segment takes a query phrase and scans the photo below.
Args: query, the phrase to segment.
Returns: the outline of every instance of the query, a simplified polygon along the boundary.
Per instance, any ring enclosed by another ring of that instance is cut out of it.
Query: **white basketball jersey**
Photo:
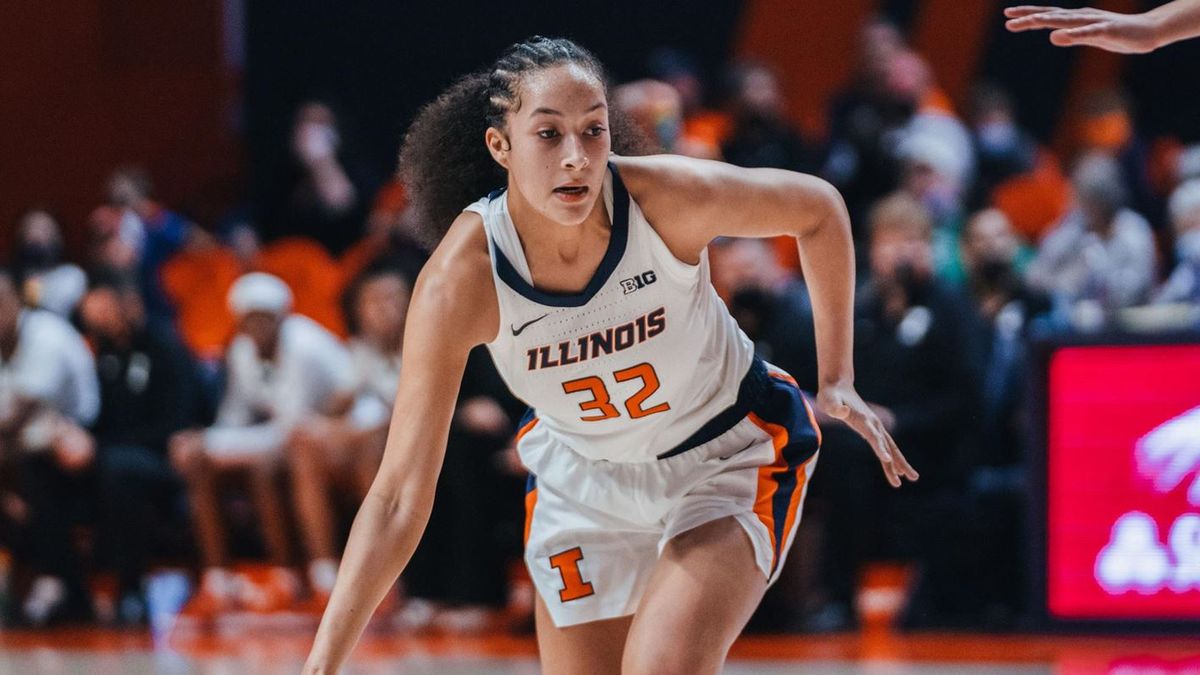
[[[532,287],[530,270],[507,207],[507,194],[500,190],[466,208],[484,217],[501,320],[499,337],[488,345],[498,370],[514,394],[533,408],[540,424],[559,441],[587,458],[623,462],[650,461],[688,439],[709,420],[733,404],[753,358],[753,348],[711,286],[707,251],[696,266],[679,261],[669,250],[626,191],[612,164],[601,195],[611,217],[612,230],[607,252],[587,287],[578,294],[549,293]]]

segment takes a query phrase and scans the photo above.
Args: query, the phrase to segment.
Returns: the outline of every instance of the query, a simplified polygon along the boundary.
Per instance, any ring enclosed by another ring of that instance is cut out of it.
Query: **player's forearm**
[[[1185,39],[1191,38],[1200,35],[1200,0],[1176,0],[1147,12],[1145,16],[1155,24],[1156,47],[1164,46]]]
[[[402,487],[395,495],[372,488],[354,521],[332,596],[320,624],[308,663],[305,668],[305,674],[335,673],[357,642],[369,619],[411,557],[424,531],[432,505],[432,490]]]
[[[819,386],[853,382],[853,311],[855,276],[854,253],[848,214],[839,194],[831,190],[827,213],[818,225],[798,237],[799,252],[813,308],[818,364]]]

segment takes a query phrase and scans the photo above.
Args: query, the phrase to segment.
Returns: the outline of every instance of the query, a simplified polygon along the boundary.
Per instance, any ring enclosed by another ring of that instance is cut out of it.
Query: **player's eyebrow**
[[[562,116],[564,114],[557,110],[545,107],[539,107],[530,114],[534,115],[543,114],[558,116]],[[605,103],[602,101],[596,103],[585,111],[585,114],[606,107]]]

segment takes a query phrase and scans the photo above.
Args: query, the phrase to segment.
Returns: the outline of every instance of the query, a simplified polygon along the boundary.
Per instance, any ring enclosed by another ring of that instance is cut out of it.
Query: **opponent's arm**
[[[1146,53],[1180,40],[1200,36],[1200,0],[1175,0],[1147,12],[1136,14],[1124,14],[1092,8],[1068,9],[1044,6],[1018,6],[1005,9],[1006,27],[1013,32],[1043,29],[1051,30],[1050,41],[1057,46],[1091,46],[1119,53]]]
[[[304,670],[305,674],[336,673],[358,639],[371,615],[409,560],[427,524],[444,455],[449,427],[468,354],[473,347],[494,338],[499,318],[479,217],[473,216],[477,232],[469,232],[470,213],[460,218],[418,278],[410,305],[403,351],[405,357],[382,465],[354,521],[336,583]]]
[[[701,252],[716,236],[763,237],[786,235],[796,236],[813,306],[819,377],[818,405],[825,413],[845,422],[871,444],[891,485],[899,487],[902,477],[914,480],[919,476],[903,456],[877,416],[855,391],[852,353],[855,265],[848,213],[837,189],[816,177],[783,170],[741,168],[719,162],[667,156],[622,159],[619,165],[630,189],[668,247],[683,261],[698,261]]]

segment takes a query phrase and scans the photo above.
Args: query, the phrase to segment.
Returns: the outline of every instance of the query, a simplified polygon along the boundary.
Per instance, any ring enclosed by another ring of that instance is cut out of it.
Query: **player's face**
[[[507,134],[510,146],[506,164],[510,174],[510,181],[532,207],[553,221],[568,225],[576,225],[584,221],[591,212],[600,196],[611,146],[607,103],[603,85],[590,73],[577,65],[562,65],[527,74],[522,80],[519,109],[509,114]]]

